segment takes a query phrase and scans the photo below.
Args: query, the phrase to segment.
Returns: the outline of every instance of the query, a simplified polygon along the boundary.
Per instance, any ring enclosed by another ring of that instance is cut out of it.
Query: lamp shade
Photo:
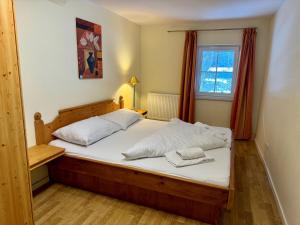
[[[139,81],[135,75],[131,76],[131,78],[129,79],[129,83],[133,86],[134,86],[139,83]]]

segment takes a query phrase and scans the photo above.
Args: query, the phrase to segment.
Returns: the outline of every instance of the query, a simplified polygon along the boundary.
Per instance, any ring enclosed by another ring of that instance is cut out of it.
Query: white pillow
[[[115,132],[121,130],[121,127],[117,124],[111,122],[100,118],[97,116],[80,121],[76,122],[61,128],[55,131],[53,135],[60,139],[67,141],[71,143],[87,146],[98,141],[99,140],[110,135]]]
[[[194,125],[202,128],[208,130],[211,128],[209,125],[199,122],[195,122]]]
[[[126,130],[130,125],[134,123],[138,120],[142,118],[141,114],[138,113],[132,110],[126,109],[119,109],[119,110],[99,116],[101,118],[115,123],[121,126],[123,130]]]
[[[196,122],[194,125],[198,127],[204,128],[203,129],[205,134],[213,136],[218,138],[221,139],[226,142],[226,147],[231,147],[231,138],[232,132],[229,128],[221,127],[210,126],[199,122]]]
[[[225,147],[226,146],[226,142],[220,138],[213,136],[214,135],[204,133],[204,134],[201,135],[197,137],[194,141],[195,144],[196,142],[196,146],[201,147],[204,151],[213,149]],[[195,136],[192,137],[195,138]]]

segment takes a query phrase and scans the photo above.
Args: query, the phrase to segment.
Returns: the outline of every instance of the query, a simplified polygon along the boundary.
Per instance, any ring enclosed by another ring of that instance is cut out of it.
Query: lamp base
[[[135,102],[135,85],[132,87],[134,88],[133,99],[133,109],[135,110],[136,109]]]

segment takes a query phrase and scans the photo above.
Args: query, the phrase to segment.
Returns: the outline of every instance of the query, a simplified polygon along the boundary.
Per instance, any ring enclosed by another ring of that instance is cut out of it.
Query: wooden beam
[[[24,123],[21,89],[20,84],[19,70],[14,15],[13,0],[1,0],[0,3],[0,130],[0,218],[0,224],[22,224],[33,225],[31,194],[30,177],[28,169],[27,153],[26,146]]]

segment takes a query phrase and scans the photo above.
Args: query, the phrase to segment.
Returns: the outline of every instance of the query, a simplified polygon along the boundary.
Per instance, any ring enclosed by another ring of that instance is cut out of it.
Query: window
[[[196,88],[198,98],[203,99],[228,100],[232,100],[234,92],[237,71],[239,56],[239,46],[207,46],[205,47],[199,47],[198,52],[198,60]]]

